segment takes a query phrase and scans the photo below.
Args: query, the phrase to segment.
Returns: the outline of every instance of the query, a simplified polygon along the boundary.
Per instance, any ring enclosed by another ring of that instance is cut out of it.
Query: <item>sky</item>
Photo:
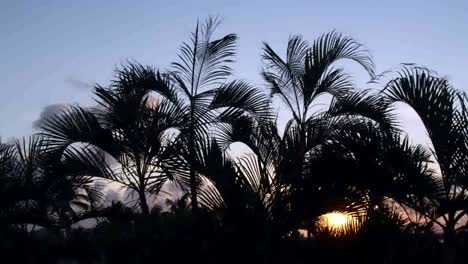
[[[288,37],[293,34],[301,34],[307,40],[311,41],[321,34],[335,29],[360,41],[370,50],[375,60],[378,73],[397,66],[401,63],[411,62],[427,66],[448,78],[456,88],[468,90],[468,0],[426,0],[348,1],[344,0],[326,1],[303,0],[289,1],[261,1],[253,0],[221,1],[206,0],[188,1],[124,1],[0,0],[0,136],[3,140],[29,135],[34,132],[32,125],[45,110],[53,111],[63,104],[77,104],[89,106],[94,104],[91,92],[94,83],[107,84],[112,77],[114,68],[129,59],[166,70],[176,58],[181,42],[187,40],[198,19],[203,19],[210,15],[220,15],[224,21],[219,29],[218,34],[235,33],[239,34],[238,53],[234,76],[260,86],[264,84],[260,76],[262,66],[260,57],[262,42],[266,41],[284,55]],[[367,78],[363,70],[352,66],[348,70],[356,79],[358,86],[365,87]],[[407,120],[408,126],[414,126],[411,117]]]

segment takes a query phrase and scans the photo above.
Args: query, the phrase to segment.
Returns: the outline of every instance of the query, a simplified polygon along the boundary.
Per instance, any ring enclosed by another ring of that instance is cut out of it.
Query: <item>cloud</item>
[[[72,77],[68,77],[70,78],[65,79],[65,82],[69,84],[74,88],[78,90],[84,91],[88,91],[95,86],[94,85],[94,84],[90,82],[86,82]]]
[[[60,113],[62,111],[67,108],[67,105],[65,104],[52,104],[45,107],[40,114],[39,118],[33,122],[33,126],[36,127],[44,120],[48,118],[53,115]]]

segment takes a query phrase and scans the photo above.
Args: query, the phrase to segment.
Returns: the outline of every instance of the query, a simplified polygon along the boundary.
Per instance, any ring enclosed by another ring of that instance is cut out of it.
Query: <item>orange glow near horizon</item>
[[[349,215],[345,213],[337,212],[332,212],[323,215],[319,217],[319,223],[321,227],[328,230],[332,233],[336,235],[342,234],[352,230],[349,230],[356,228],[359,221],[356,217]]]
[[[348,216],[344,214],[340,213],[329,213],[325,215],[328,225],[332,227],[340,227],[344,225],[345,225],[348,220]]]

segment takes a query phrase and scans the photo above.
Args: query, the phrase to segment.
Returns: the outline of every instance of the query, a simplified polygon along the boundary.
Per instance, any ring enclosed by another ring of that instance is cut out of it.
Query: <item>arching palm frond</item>
[[[372,120],[378,125],[382,127],[382,129],[390,131],[395,131],[399,129],[395,114],[393,112],[394,108],[391,101],[386,98],[374,93],[369,90],[364,90],[357,92],[351,92],[339,97],[335,97],[332,101],[327,113],[332,116],[349,116],[360,117]]]
[[[405,102],[413,108],[419,116],[424,124],[431,139],[436,152],[441,151],[449,144],[450,137],[448,128],[452,127],[452,120],[454,112],[454,104],[456,99],[455,95],[455,91],[449,84],[447,80],[432,76],[430,72],[424,69],[415,67],[405,67],[398,74],[399,76],[389,82],[386,86],[383,92],[393,101]],[[442,154],[444,153],[439,153],[441,159],[449,158]]]
[[[234,81],[213,90],[214,95],[209,108],[214,110],[218,109],[227,108],[220,114],[219,119],[224,120],[228,119],[228,116],[232,116],[237,117],[243,114],[249,114],[250,116],[259,120],[271,120],[272,114],[269,98],[258,89],[252,87],[246,83],[241,81]]]
[[[115,78],[112,82],[109,88],[96,85],[95,90],[95,94],[97,98],[96,102],[103,107],[110,107],[119,102],[120,101],[130,101],[143,103],[152,98],[148,98],[152,92],[162,96],[174,104],[180,107],[182,106],[179,97],[180,95],[173,86],[171,76],[167,74],[162,74],[158,70],[151,66],[145,66],[136,62],[129,62],[115,69]]]
[[[236,180],[235,171],[232,162],[222,153],[215,140],[206,137],[204,141],[198,141],[195,161],[193,164],[196,168],[197,173],[209,180],[218,192],[209,191],[213,187],[209,185],[206,191],[213,194],[212,198],[219,197],[214,194],[218,193],[221,196],[224,206],[234,206],[230,201],[241,196],[235,191],[240,191],[235,188]],[[197,177],[199,181],[198,184],[199,189],[203,192],[203,188],[201,180],[203,178]],[[216,200],[208,204],[217,204]],[[207,198],[205,194],[205,199]]]
[[[297,226],[308,218],[324,213],[328,210],[344,209],[339,203],[327,204],[332,202],[331,196],[325,197],[326,188],[322,187],[324,191],[317,191],[322,180],[331,185],[335,182],[325,175],[312,177],[314,168],[308,160],[318,153],[324,144],[333,139],[335,133],[353,128],[353,124],[349,120],[371,119],[388,127],[393,124],[393,119],[389,112],[391,108],[376,96],[368,96],[365,92],[359,93],[352,93],[353,85],[349,75],[341,68],[335,68],[335,64],[342,59],[346,59],[354,61],[361,65],[372,78],[374,74],[374,65],[371,57],[361,44],[336,32],[331,32],[321,36],[310,45],[303,41],[301,37],[293,37],[289,39],[286,59],[284,60],[266,43],[264,48],[263,57],[266,67],[263,75],[273,95],[277,94],[288,107],[294,118],[287,123],[279,148],[279,156],[277,168],[277,175],[281,182],[289,185],[289,205],[293,207],[290,213],[292,226]],[[310,114],[309,111],[312,107],[317,97],[325,93],[330,94],[334,97],[328,111]],[[342,190],[335,188],[331,193],[344,197],[350,193],[344,181]],[[311,201],[324,201],[318,203]]]
[[[109,148],[115,146],[112,143],[112,136],[110,131],[105,129],[95,113],[89,109],[87,109],[77,106],[69,106],[58,114],[51,115],[46,118],[41,120],[36,126],[39,130],[39,134],[47,138],[49,147],[54,148],[66,148],[67,146],[77,142],[82,142],[104,146],[106,151],[113,153],[119,150]]]
[[[197,156],[198,164],[197,171],[202,175],[205,180],[205,184],[200,188],[200,199],[203,205],[216,212],[222,209],[220,216],[225,224],[236,224],[241,230],[246,228],[250,230],[257,228],[271,221],[273,207],[276,201],[274,179],[272,175],[273,171],[266,168],[261,164],[255,155],[243,157],[237,160],[232,160],[226,156],[219,147],[215,140],[207,139],[205,144],[200,148]]]
[[[428,198],[432,200],[432,208],[422,208],[423,213],[432,217],[432,221],[439,222],[439,217],[443,219],[442,227],[444,231],[445,239],[449,242],[453,241],[457,224],[466,212],[463,206],[467,196],[466,187],[460,179],[466,179],[466,172],[468,152],[467,141],[468,134],[466,118],[466,101],[461,93],[451,86],[447,80],[439,77],[427,69],[415,66],[404,66],[397,74],[397,76],[388,82],[383,92],[392,102],[404,102],[414,109],[424,125],[431,142],[432,154],[440,170],[441,188],[437,194],[432,193]],[[433,212],[438,212],[434,216]]]
[[[389,198],[405,204],[410,196],[418,199],[429,193],[437,191],[437,185],[430,166],[430,153],[421,146],[410,145],[407,138],[403,138],[397,133],[391,133],[375,125],[372,121],[352,119],[348,121],[356,127],[352,129],[340,130],[334,133],[331,137],[312,152],[306,163],[306,184],[310,195],[314,193],[322,198],[318,200],[340,202],[336,204],[323,205],[328,211],[339,208],[344,211],[360,209],[363,205],[368,211],[376,205],[380,206]],[[333,166],[333,164],[340,164],[340,166]],[[361,214],[353,211],[351,213]]]
[[[267,44],[264,44],[263,53],[263,59],[267,69],[263,71],[263,76],[271,91],[272,95],[278,94],[282,100],[288,107],[297,121],[303,123],[308,116],[307,112],[315,98],[322,93],[328,93],[336,97],[343,96],[347,94],[352,88],[352,83],[348,75],[340,68],[332,68],[335,63],[343,59],[351,60],[361,65],[372,78],[374,77],[374,64],[371,57],[361,44],[349,37],[344,36],[334,31],[321,36],[310,45],[305,42],[300,36],[291,37],[288,42],[287,52],[285,61]]]
[[[325,69],[338,60],[345,59],[351,60],[361,65],[368,73],[372,77],[375,75],[374,70],[375,65],[374,64],[372,58],[366,49],[364,49],[363,45],[352,38],[348,36],[344,36],[336,31],[332,31],[322,35],[312,44],[311,51],[311,64],[314,66],[310,69],[317,67],[317,69]],[[324,70],[319,70],[316,72],[320,72]]]
[[[324,93],[329,93],[335,97],[339,97],[344,96],[353,89],[353,84],[351,80],[351,76],[345,73],[343,68],[335,68],[331,67],[326,70],[318,81],[313,78],[317,78],[311,73],[304,77],[304,87],[312,87],[316,86],[316,89],[310,89],[310,88],[305,91],[305,98],[309,99],[304,103],[310,107],[313,100],[318,96]],[[313,69],[307,69],[306,72],[307,73]]]
[[[203,207],[212,212],[217,212],[222,211],[226,209],[223,198],[222,197],[218,190],[210,181],[206,186],[200,190],[199,195],[200,203]]]

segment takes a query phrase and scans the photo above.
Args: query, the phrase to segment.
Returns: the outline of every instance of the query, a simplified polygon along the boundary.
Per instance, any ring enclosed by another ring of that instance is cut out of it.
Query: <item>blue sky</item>
[[[5,0],[0,3],[0,54],[2,60],[0,64],[0,135],[3,139],[31,134],[33,121],[37,120],[45,107],[56,104],[77,103],[85,105],[93,105],[90,84],[97,82],[105,84],[111,79],[113,68],[128,58],[165,69],[175,59],[180,43],[187,39],[197,19],[212,15],[220,15],[225,19],[218,34],[235,32],[240,36],[235,76],[259,85],[263,84],[259,74],[261,68],[260,53],[262,41],[266,41],[278,50],[284,50],[289,35],[299,33],[311,41],[321,33],[334,29],[354,37],[365,44],[373,54],[379,73],[403,62],[413,62],[428,66],[450,79],[455,87],[467,90],[468,83],[468,0],[429,1],[407,0],[381,1],[254,1],[201,1],[84,1],[40,1]],[[365,75],[359,68],[351,67],[350,71],[356,78],[358,85],[365,82]]]

